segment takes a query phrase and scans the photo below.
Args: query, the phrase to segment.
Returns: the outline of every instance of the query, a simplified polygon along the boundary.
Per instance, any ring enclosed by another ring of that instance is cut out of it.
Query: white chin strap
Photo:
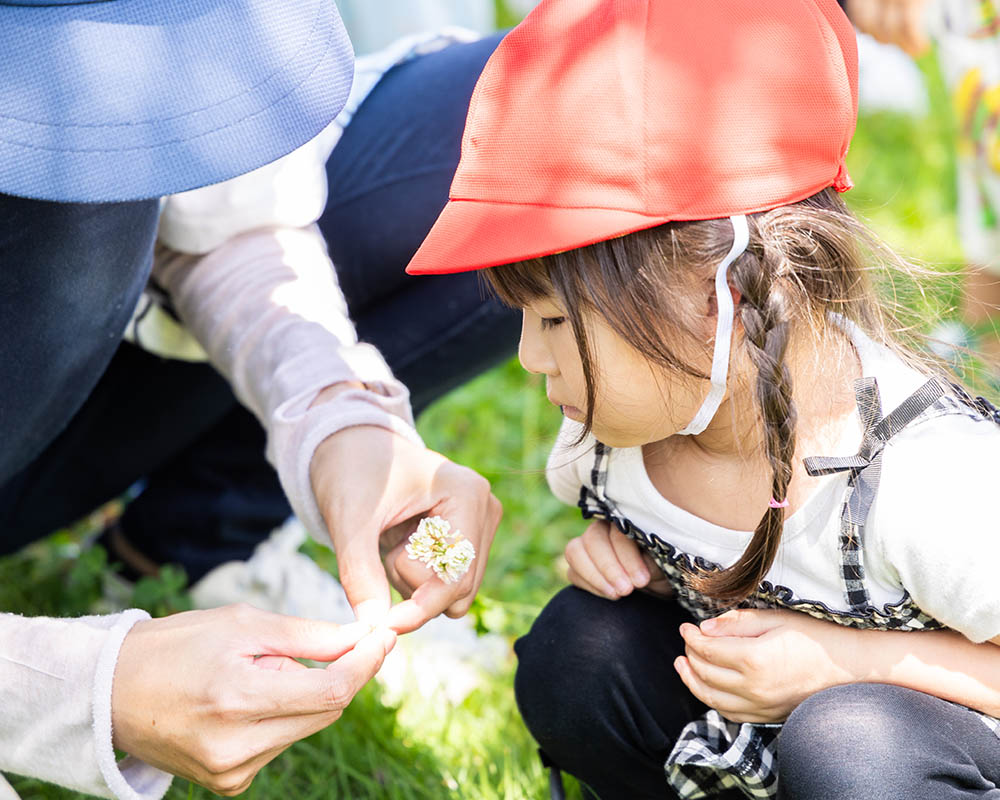
[[[749,232],[745,215],[735,215],[730,217],[734,233],[734,241],[728,254],[718,266],[715,278],[715,290],[717,301],[717,323],[709,393],[691,421],[679,434],[684,435],[696,435],[703,432],[718,410],[725,394],[730,354],[734,317],[734,306],[728,282],[728,268],[747,248],[749,241]]]

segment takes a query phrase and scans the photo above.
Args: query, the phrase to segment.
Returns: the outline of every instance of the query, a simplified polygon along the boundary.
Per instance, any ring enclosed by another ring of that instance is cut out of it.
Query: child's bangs
[[[513,308],[522,308],[543,297],[551,297],[555,292],[545,260],[537,258],[489,268],[480,272],[487,285],[504,304]]]

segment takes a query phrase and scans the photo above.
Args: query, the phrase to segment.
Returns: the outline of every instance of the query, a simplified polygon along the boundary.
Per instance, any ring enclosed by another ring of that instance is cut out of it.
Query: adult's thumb
[[[389,583],[378,550],[378,535],[355,534],[355,536],[342,543],[337,553],[339,575],[346,594],[358,620],[374,626],[379,624],[388,613],[391,605],[391,596]]]

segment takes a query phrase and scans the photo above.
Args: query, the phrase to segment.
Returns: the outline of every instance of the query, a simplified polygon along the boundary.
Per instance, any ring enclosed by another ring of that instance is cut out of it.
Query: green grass
[[[512,692],[513,658],[501,665],[494,678],[457,707],[414,696],[393,707],[383,703],[377,686],[366,687],[337,724],[293,747],[261,772],[246,797],[413,799],[454,797],[481,800],[518,800],[547,797],[545,779],[532,742],[517,714]],[[559,422],[558,412],[548,406],[540,380],[524,374],[513,360],[457,390],[431,408],[418,423],[427,444],[486,474],[504,505],[505,516],[492,551],[483,590],[473,612],[479,626],[514,640],[563,582],[559,563],[564,542],[583,527],[575,511],[562,507],[547,493],[542,472],[546,454]],[[949,273],[961,263],[954,218],[954,168],[950,126],[943,109],[943,92],[928,64],[934,112],[924,120],[893,114],[873,114],[861,119],[848,164],[857,187],[848,200],[894,246]],[[80,530],[59,532],[46,541],[0,561],[0,608],[30,614],[75,614],[98,610],[105,565],[100,550],[80,551]],[[177,574],[140,586],[135,601],[164,614],[187,607]],[[919,315],[932,319],[944,315],[955,300],[955,281],[924,298],[911,293],[908,300]],[[34,781],[14,778],[14,785],[25,798],[72,798],[78,795]],[[167,797],[174,799],[211,797],[209,792],[177,780]]]

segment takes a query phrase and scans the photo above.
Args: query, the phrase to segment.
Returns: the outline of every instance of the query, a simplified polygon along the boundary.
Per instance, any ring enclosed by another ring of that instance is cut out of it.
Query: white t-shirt
[[[905,590],[923,611],[977,643],[1000,635],[1000,582],[996,579],[1000,557],[1000,493],[996,489],[1000,455],[1000,426],[961,414],[950,414],[916,422],[889,440],[884,452],[881,481],[865,530],[864,559],[867,587],[874,606],[899,603]],[[797,599],[821,602],[834,611],[848,612],[840,569],[839,529],[847,474],[828,475],[803,505],[787,518],[779,551],[765,581],[792,589]],[[698,517],[666,500],[654,487],[646,471],[640,447],[611,449],[607,464],[606,494],[624,516],[645,532],[659,537],[679,550],[726,567],[734,564],[752,539],[752,532],[727,529]],[[548,461],[547,475],[551,489],[562,501],[575,506],[582,485],[590,485],[594,440],[592,434],[575,447],[566,447],[579,436],[580,424],[566,419]],[[877,378],[884,413],[891,411],[927,380],[858,330],[848,326],[865,375]],[[846,456],[858,453],[861,426],[844,434],[836,452],[810,454],[818,456]]]

